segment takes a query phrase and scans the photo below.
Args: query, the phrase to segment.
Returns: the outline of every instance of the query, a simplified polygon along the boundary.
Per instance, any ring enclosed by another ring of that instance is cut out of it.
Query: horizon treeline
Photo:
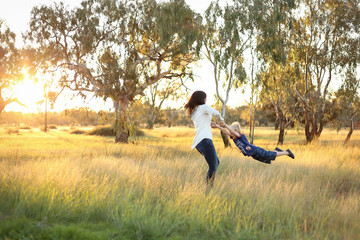
[[[131,107],[129,111],[129,116],[136,126],[151,129],[155,126],[165,126],[169,127],[176,126],[194,126],[186,111],[183,109],[166,108],[158,110],[155,122],[153,123],[151,119],[153,114],[150,108],[146,104],[138,103],[136,105]],[[87,107],[79,107],[66,109],[60,112],[48,112],[47,121],[49,125],[62,126],[87,126],[112,125],[115,117],[113,111],[96,111]],[[14,111],[4,111],[0,117],[0,126],[19,126],[40,127],[44,125],[44,112],[30,113],[26,113]],[[248,125],[250,120],[248,115],[249,111],[249,107],[244,105],[236,108],[227,107],[227,115],[225,119],[228,123],[236,121],[240,123],[244,126]],[[276,126],[276,118],[271,109],[260,109],[259,107],[256,125],[259,126]],[[213,107],[219,109],[218,105]]]

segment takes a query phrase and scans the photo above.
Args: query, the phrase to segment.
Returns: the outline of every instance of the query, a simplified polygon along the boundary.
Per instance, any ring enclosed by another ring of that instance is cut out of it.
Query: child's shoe
[[[287,148],[286,152],[288,152],[288,156],[292,158],[293,159],[296,157],[294,155],[289,148],[288,150]]]

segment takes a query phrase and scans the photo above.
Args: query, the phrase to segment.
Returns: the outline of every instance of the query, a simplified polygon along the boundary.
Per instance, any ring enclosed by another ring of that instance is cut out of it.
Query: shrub
[[[7,132],[9,135],[14,133],[15,134],[19,134],[19,129],[15,128],[9,128],[8,127]]]
[[[22,130],[31,130],[31,127],[25,126],[19,128]]]
[[[90,131],[89,134],[90,135],[108,136],[115,136],[115,132],[113,128],[109,126],[100,126],[102,127],[97,127]]]
[[[115,136],[115,131],[113,127],[109,126],[101,126],[95,128],[88,133],[91,135],[108,136]],[[135,136],[144,136],[145,134],[140,128],[132,126],[130,130],[130,135]]]
[[[136,136],[134,137],[143,136],[146,134],[137,126],[132,126],[131,130],[129,131],[131,131],[131,135]]]
[[[76,129],[76,130],[71,131],[71,134],[84,134],[87,132],[83,130]]]

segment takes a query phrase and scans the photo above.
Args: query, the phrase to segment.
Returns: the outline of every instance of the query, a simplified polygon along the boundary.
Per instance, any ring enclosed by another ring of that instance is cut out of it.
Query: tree
[[[156,83],[150,86],[149,87],[146,92],[145,99],[149,107],[147,113],[147,128],[152,130],[157,119],[163,104],[166,100],[170,99],[174,100],[180,97],[182,94],[180,91],[182,86],[182,82],[175,82],[171,84],[167,81],[161,81],[161,80]]]
[[[294,70],[288,63],[287,65],[277,64],[273,61],[269,61],[267,68],[267,71],[262,74],[262,78],[264,87],[261,94],[264,102],[268,101],[272,104],[274,111],[276,115],[276,120],[279,131],[278,141],[277,145],[282,145],[284,141],[285,137],[285,129],[292,124],[296,116],[296,112],[298,111],[298,104],[297,100],[294,96],[294,92],[292,91],[291,87],[296,80]]]
[[[63,87],[55,86],[56,83],[54,75],[50,74],[45,75],[46,71],[46,69],[43,76],[43,82],[44,100],[40,101],[39,104],[41,104],[45,103],[44,109],[45,107],[44,126],[44,132],[47,132],[48,128],[48,106],[50,103],[50,108],[53,109],[55,103],[58,97],[64,89],[64,85]]]
[[[349,126],[349,131],[344,141],[344,145],[349,142],[354,129],[354,124],[356,120],[360,117],[360,98],[359,94],[360,86],[360,80],[356,78],[355,66],[352,68],[349,67],[345,75],[345,78],[343,83],[335,95],[340,110],[336,120],[338,128],[345,126]]]
[[[19,51],[15,46],[15,39],[16,35],[5,25],[3,20],[0,19],[0,115],[6,106],[14,102],[24,105],[18,101],[18,99],[13,97],[13,95],[9,97],[5,97],[3,94],[3,90],[11,91],[11,88],[20,81],[22,80],[20,55]]]
[[[296,7],[294,1],[254,1],[251,18],[256,28],[255,32],[256,36],[256,47],[260,58],[265,65],[257,74],[261,81],[260,86],[254,89],[261,89],[261,100],[265,103],[270,101],[276,114],[280,129],[279,133],[278,144],[283,144],[285,129],[291,122],[292,107],[294,102],[291,98],[292,92],[291,88],[296,79],[293,75],[294,70],[291,64],[291,45],[290,40],[292,33],[292,10]]]
[[[168,128],[170,128],[172,125],[174,123],[172,122],[177,120],[179,116],[178,112],[179,112],[178,110],[170,107],[167,107],[166,109],[167,123]]]
[[[197,15],[186,5],[184,0],[166,2],[158,4],[155,0],[130,0],[126,1],[116,0],[112,1],[92,0],[86,0],[81,3],[81,7],[68,11],[62,3],[54,3],[51,7],[45,6],[35,7],[32,11],[30,30],[27,34],[29,40],[35,41],[42,50],[43,58],[51,62],[55,69],[61,70],[62,76],[62,83],[71,89],[82,92],[90,91],[105,99],[110,98],[113,102],[115,110],[115,122],[116,142],[128,142],[129,132],[129,123],[127,113],[130,104],[138,96],[142,95],[147,87],[165,78],[169,80],[191,75],[190,63],[196,60],[199,47],[195,44],[199,30]]]
[[[258,69],[257,66],[258,61],[256,61],[255,50],[253,44],[251,44],[251,70],[249,82],[251,91],[249,105],[250,103],[250,114],[249,129],[250,127],[249,137],[250,143],[253,144],[254,140],[255,120],[256,111],[256,107],[258,102],[258,98],[260,90],[260,85],[261,83],[260,78],[260,74],[258,73],[253,73]]]
[[[329,120],[329,115],[332,111],[329,104],[329,99],[331,95],[330,87],[335,75],[343,70],[347,65],[356,63],[359,59],[359,29],[360,7],[359,1],[326,0],[316,1],[304,0],[302,3],[304,14],[294,19],[294,37],[292,40],[292,45],[295,51],[297,70],[299,77],[295,87],[295,92],[299,100],[302,111],[302,117],[304,117],[306,141],[308,143],[319,138],[325,125]]]
[[[211,3],[205,13],[205,19],[203,39],[203,43],[205,50],[204,56],[212,63],[216,93],[216,96],[221,104],[221,116],[225,119],[226,112],[226,108],[229,98],[230,91],[239,87],[245,82],[246,74],[243,64],[243,53],[248,46],[249,40],[251,36],[251,30],[249,33],[246,23],[247,20],[246,11],[238,11],[238,9],[232,6],[221,7],[217,1]],[[227,136],[221,132],[221,134],[225,147],[231,146]]]

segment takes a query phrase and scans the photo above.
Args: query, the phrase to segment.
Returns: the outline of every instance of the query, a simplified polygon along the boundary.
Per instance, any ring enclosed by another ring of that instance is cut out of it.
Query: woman
[[[205,158],[207,163],[209,167],[206,178],[206,183],[213,183],[215,176],[216,171],[219,165],[219,162],[212,139],[212,132],[210,124],[213,116],[218,118],[221,122],[221,125],[223,125],[224,121],[219,112],[208,105],[206,105],[206,93],[202,91],[195,91],[192,95],[189,101],[185,106],[185,109],[187,109],[195,126],[195,136],[193,142],[192,149],[196,148]]]

